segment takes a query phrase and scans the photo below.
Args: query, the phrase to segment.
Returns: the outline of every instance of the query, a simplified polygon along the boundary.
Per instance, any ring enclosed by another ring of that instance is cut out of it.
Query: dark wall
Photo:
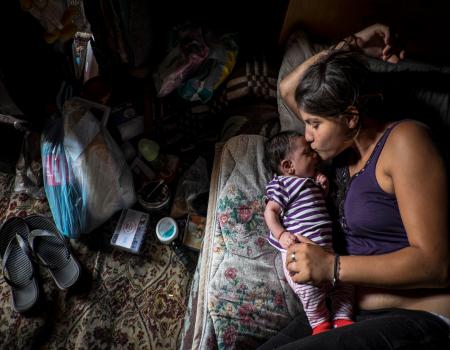
[[[157,27],[161,34],[175,24],[180,23],[186,20],[190,20],[207,25],[214,30],[220,32],[238,32],[241,38],[241,46],[246,50],[260,49],[261,47],[277,49],[277,41],[284,15],[288,2],[287,0],[239,0],[217,1],[193,0],[195,1],[162,1],[158,6],[161,15],[156,17]]]
[[[12,98],[25,115],[28,120],[39,123],[42,118],[46,115],[49,104],[53,103],[63,77],[64,55],[57,53],[52,46],[46,44],[42,36],[43,30],[39,22],[28,13],[21,10],[19,1],[1,1],[0,10],[0,40],[1,44],[0,67],[2,78]]]
[[[398,35],[405,48],[409,58],[437,63],[450,64],[450,42],[446,37],[450,31],[450,1],[445,0],[318,0],[291,0],[286,15],[284,24],[279,41],[284,42],[295,27],[300,27],[314,34],[323,39],[338,40],[367,26],[376,23],[383,23],[390,26]]]
[[[29,120],[39,123],[48,112],[49,106],[53,104],[62,80],[70,76],[67,70],[70,65],[70,42],[65,47],[49,45],[43,40],[43,29],[36,19],[20,8],[19,0],[15,1],[0,1],[0,38],[2,45],[0,57],[0,70],[3,74],[3,80],[13,99]],[[169,30],[175,25],[189,20],[208,27],[220,33],[235,32],[239,33],[239,46],[242,53],[263,49],[268,53],[274,53],[277,49],[277,41],[287,2],[286,0],[265,0],[259,1],[251,0],[209,1],[201,0],[193,1],[165,0],[158,3],[151,1],[151,13],[145,14],[152,23],[154,41],[150,64],[154,65],[161,61],[166,51]],[[89,0],[88,3],[100,3],[99,0]],[[101,16],[91,16],[101,21]]]

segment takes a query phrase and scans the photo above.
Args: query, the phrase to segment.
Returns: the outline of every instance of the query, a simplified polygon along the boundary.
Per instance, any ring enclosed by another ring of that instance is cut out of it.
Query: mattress
[[[255,348],[288,324],[291,319],[301,311],[301,304],[291,290],[283,274],[281,256],[266,240],[267,230],[263,217],[264,205],[264,191],[270,172],[264,167],[264,138],[259,135],[240,135],[232,138],[224,144],[217,144],[211,181],[206,233],[199,261],[193,282],[185,321],[181,349],[232,349]]]

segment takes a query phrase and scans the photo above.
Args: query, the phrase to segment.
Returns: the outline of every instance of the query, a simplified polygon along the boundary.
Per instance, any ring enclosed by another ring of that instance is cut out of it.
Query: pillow
[[[304,31],[297,31],[292,34],[287,42],[284,56],[279,71],[277,87],[277,100],[281,131],[294,130],[303,134],[304,132],[304,125],[285,103],[280,96],[279,87],[280,81],[296,67],[310,57],[326,48],[324,44],[312,43]]]

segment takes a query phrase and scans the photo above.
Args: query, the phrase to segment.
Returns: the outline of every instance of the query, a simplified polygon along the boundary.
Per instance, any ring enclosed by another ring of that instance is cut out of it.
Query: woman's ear
[[[347,125],[349,129],[354,129],[358,127],[359,125],[360,120],[359,119],[359,113],[358,109],[354,106],[350,106],[347,110],[348,112],[349,113],[345,115]]]

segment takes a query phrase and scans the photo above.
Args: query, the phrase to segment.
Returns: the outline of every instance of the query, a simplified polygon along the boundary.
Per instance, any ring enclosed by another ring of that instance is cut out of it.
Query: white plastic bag
[[[71,99],[64,104],[63,118],[53,122],[43,135],[41,145],[43,164],[45,189],[51,210],[58,229],[65,235],[71,238],[77,238],[80,234],[90,232],[106,221],[116,212],[122,209],[131,207],[136,199],[131,172],[119,147],[114,141],[105,127],[106,123],[103,117],[102,123],[92,112],[91,108],[95,105],[79,99]]]

